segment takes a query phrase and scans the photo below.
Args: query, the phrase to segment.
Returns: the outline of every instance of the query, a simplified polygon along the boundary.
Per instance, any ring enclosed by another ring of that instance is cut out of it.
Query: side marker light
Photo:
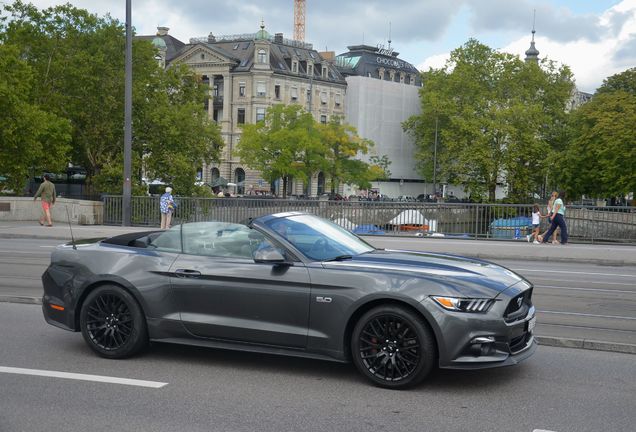
[[[64,311],[66,309],[62,306],[57,305],[53,304],[50,304],[50,307],[53,309],[60,311]]]

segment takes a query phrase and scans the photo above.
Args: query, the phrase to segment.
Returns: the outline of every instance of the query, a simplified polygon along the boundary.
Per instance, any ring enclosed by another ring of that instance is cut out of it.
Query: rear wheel
[[[80,325],[83,337],[91,349],[101,356],[109,358],[123,358],[131,356],[145,349],[148,344],[148,338],[145,318],[136,300],[126,291],[118,286],[104,285],[93,290],[86,298],[81,308],[80,315]]]
[[[395,389],[401,389],[411,387],[422,381],[430,372],[437,357],[437,351],[432,332],[424,321],[412,311],[401,306],[394,305],[378,306],[370,310],[361,317],[354,328],[351,341],[351,350],[354,363],[359,371],[378,386]]]

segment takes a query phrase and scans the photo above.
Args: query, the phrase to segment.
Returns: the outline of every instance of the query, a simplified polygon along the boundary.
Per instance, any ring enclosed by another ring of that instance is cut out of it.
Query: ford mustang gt
[[[50,265],[43,275],[43,314],[48,323],[67,330],[81,332],[88,346],[101,357],[126,358],[146,349],[150,341],[174,343],[353,362],[359,371],[378,386],[399,389],[414,386],[425,378],[436,365],[442,368],[473,369],[512,365],[529,357],[537,349],[533,331],[536,322],[531,283],[512,271],[489,262],[450,255],[374,248],[362,239],[328,220],[307,213],[291,212],[264,216],[240,223],[212,222],[186,223],[165,231],[148,231],[62,245],[53,250]]]

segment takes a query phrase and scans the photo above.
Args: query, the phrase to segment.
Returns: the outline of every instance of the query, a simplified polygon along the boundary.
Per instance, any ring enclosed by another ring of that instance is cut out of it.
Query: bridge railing
[[[520,204],[443,203],[413,202],[296,200],[237,198],[185,198],[177,198],[177,208],[173,217],[173,224],[196,221],[216,220],[231,222],[238,222],[268,214],[295,211],[309,212],[329,219],[358,234],[377,234],[415,236],[436,236],[496,239],[519,239],[530,233],[532,205]],[[567,206],[566,221],[571,239],[577,241],[636,243],[636,207],[623,207]],[[131,203],[132,224],[138,226],[158,227],[160,223],[159,197],[133,197]],[[104,196],[104,224],[120,225],[122,221],[122,196]],[[547,219],[541,219],[541,232],[548,230],[549,223]]]

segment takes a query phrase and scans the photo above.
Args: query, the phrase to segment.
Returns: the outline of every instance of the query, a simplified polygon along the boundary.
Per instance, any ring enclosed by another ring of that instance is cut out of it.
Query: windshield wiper
[[[338,256],[324,260],[323,261],[323,262],[338,261],[348,260],[353,258],[352,255],[338,255]]]

